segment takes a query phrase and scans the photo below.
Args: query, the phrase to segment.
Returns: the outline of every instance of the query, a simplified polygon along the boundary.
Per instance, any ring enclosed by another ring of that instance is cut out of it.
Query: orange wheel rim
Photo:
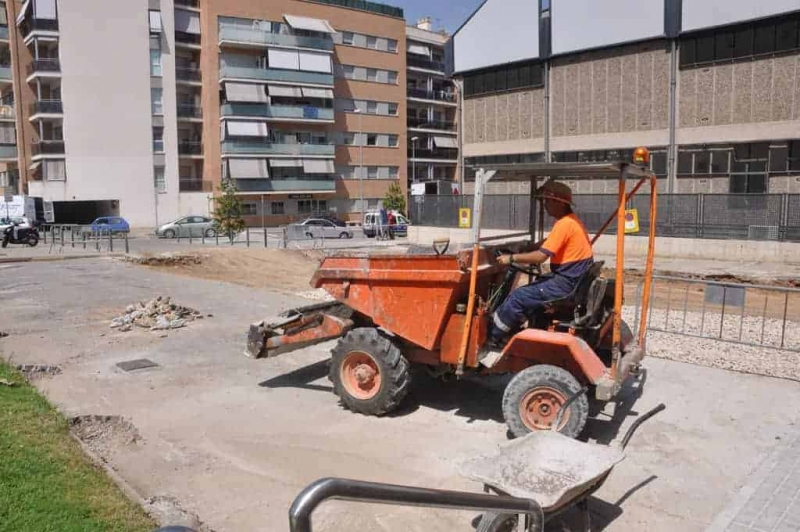
[[[352,396],[360,400],[367,400],[372,398],[377,395],[380,390],[382,381],[380,370],[374,358],[367,353],[360,351],[352,351],[346,355],[342,363],[341,370],[341,381],[346,391]]]
[[[562,405],[566,402],[566,398],[563,393],[556,389],[551,387],[538,387],[531,390],[524,395],[519,405],[519,410],[522,421],[530,430],[550,430],[555,422]],[[568,423],[571,411],[567,410],[562,417],[561,423],[558,428],[560,430]]]

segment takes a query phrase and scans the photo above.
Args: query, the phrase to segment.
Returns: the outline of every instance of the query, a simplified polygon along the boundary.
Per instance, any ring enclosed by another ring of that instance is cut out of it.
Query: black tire
[[[163,234],[164,238],[172,239],[176,237],[176,232],[172,229],[166,229]]]
[[[208,238],[214,238],[217,234],[216,230],[212,228],[208,228],[205,232],[205,237]]]
[[[313,239],[314,237],[312,233],[308,232],[304,234],[305,235],[307,239]]]
[[[341,232],[339,236],[340,239],[346,239],[350,238],[350,235],[346,232]]]
[[[521,412],[521,405],[528,395],[538,388],[549,395],[548,389],[556,391],[561,397],[561,404],[580,390],[581,386],[575,377],[567,371],[555,366],[543,364],[527,368],[515,375],[506,388],[503,396],[502,407],[504,418],[511,433],[516,437],[521,437],[538,428],[528,425],[523,419]],[[588,399],[585,393],[570,404],[568,412],[562,417],[562,425],[558,431],[564,435],[575,439],[584,428],[588,417]],[[552,412],[557,412],[557,408],[552,409],[545,404],[552,420]],[[538,429],[547,430],[547,422],[542,420],[542,425]]]
[[[519,516],[515,514],[499,514],[492,512],[486,512],[481,517],[476,528],[476,532],[512,532],[516,531],[519,524]]]
[[[29,247],[34,247],[38,246],[39,238],[36,234],[32,234],[27,237],[27,243]]]
[[[396,345],[388,338],[379,333],[376,328],[358,328],[351,331],[338,341],[332,352],[329,377],[334,386],[334,392],[340,399],[343,405],[351,411],[367,415],[383,415],[396,409],[408,393],[410,383],[409,364]],[[375,395],[366,399],[359,398],[350,393],[342,378],[346,370],[344,364],[352,353],[366,353],[376,364],[381,380],[380,387]]]
[[[5,240],[5,238],[2,242],[2,248],[7,248],[8,244],[8,240]]]

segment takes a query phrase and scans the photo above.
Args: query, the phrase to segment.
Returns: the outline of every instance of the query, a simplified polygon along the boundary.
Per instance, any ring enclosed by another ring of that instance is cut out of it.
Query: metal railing
[[[43,114],[63,114],[63,105],[61,100],[53,100],[41,100],[34,102],[30,105],[30,111],[31,115],[42,113]]]
[[[176,75],[176,79],[180,81],[184,81],[201,82],[201,72],[198,68],[182,67],[175,67]]]
[[[28,75],[41,72],[60,72],[60,61],[56,58],[49,58],[45,59],[40,59],[34,60],[28,65],[27,70]]]
[[[180,118],[202,118],[202,108],[191,104],[177,104],[177,116]]]
[[[452,149],[439,148],[435,149],[423,149],[418,148],[414,149],[409,149],[407,155],[411,160],[428,159],[454,160],[458,160],[458,149]]]
[[[448,102],[455,103],[456,99],[456,96],[454,92],[442,90],[437,90],[429,91],[425,89],[411,88],[407,88],[407,96],[413,98]]]
[[[406,119],[408,128],[426,129],[448,131],[455,131],[456,125],[455,123],[450,121],[432,120],[425,118],[416,118],[410,117]]]
[[[165,151],[165,145],[163,140],[153,140],[152,147],[153,145],[153,151],[156,152],[160,153]]]
[[[213,192],[213,185],[212,181],[201,180],[192,178],[179,178],[179,192]]]
[[[303,191],[328,191],[333,192],[336,188],[336,182],[332,179],[326,179],[322,177],[317,177],[310,179],[294,178],[234,179],[239,192],[263,192],[284,191],[288,192]]]
[[[441,62],[434,61],[427,59],[418,58],[411,54],[407,54],[407,64],[409,67],[413,67],[444,73],[445,69],[445,64]]]
[[[65,154],[65,145],[63,140],[42,140],[41,142],[32,144],[32,155],[53,154]]]
[[[0,25],[0,39],[7,40],[9,39],[9,30],[7,25]]]
[[[274,105],[254,103],[250,104],[235,102],[230,102],[221,105],[221,116],[242,116],[255,117],[278,118],[310,120],[316,119],[321,120],[334,120],[334,109],[311,106],[287,105]]]
[[[176,42],[180,43],[196,45],[201,45],[201,36],[198,34],[176,31],[175,34],[175,38]]]
[[[59,31],[58,19],[50,19],[28,18],[21,24],[21,29],[23,36],[27,37],[30,32],[37,31]]]
[[[279,81],[286,82],[307,83],[320,85],[333,86],[334,80],[334,76],[331,74],[264,68],[231,66],[229,65],[223,65],[220,69],[220,78],[251,79],[267,81]]]
[[[658,196],[657,235],[661,237],[787,241],[800,242],[800,194],[663,194]],[[529,227],[530,198],[527,194],[519,195],[484,195],[484,211],[482,215],[482,228],[523,230]],[[471,195],[454,196],[419,196],[411,205],[411,215],[415,224],[448,227],[458,227],[458,209],[462,207],[473,208]],[[576,212],[590,233],[596,232],[616,208],[617,197],[613,194],[580,194],[573,196]],[[649,195],[634,196],[628,207],[638,210],[640,234],[646,234],[649,229]],[[553,218],[545,217],[545,229],[552,227]],[[608,230],[615,231],[617,221],[613,221]],[[416,159],[423,158],[417,149]]]
[[[180,141],[178,145],[178,153],[186,155],[202,155],[203,151],[203,146],[202,142],[196,141]]]
[[[39,227],[39,232],[43,243],[50,246],[48,253],[60,252],[66,247],[87,249],[94,249],[99,252],[103,251],[114,252],[116,247],[117,252],[130,253],[128,232],[115,232],[103,227],[95,227],[91,225],[71,224],[44,224]]]
[[[422,488],[360,481],[347,479],[326,478],[316,481],[304,489],[295,499],[289,511],[291,532],[312,532],[311,515],[318,506],[327,500],[343,500],[407,506],[516,514],[528,515],[526,532],[544,531],[544,514],[539,504],[535,500],[498,495]]]
[[[13,79],[13,72],[11,66],[12,65],[0,65],[0,79],[6,80],[10,80],[9,81]]]
[[[0,159],[17,159],[17,149],[16,145],[0,144]]]
[[[225,25],[221,23],[219,27],[219,39],[221,43],[226,42],[237,42],[266,45],[277,45],[325,50],[330,51],[334,49],[334,44],[332,40],[314,37],[281,34],[269,32],[255,28]]]
[[[261,141],[250,139],[242,139],[230,138],[222,143],[222,152],[227,154],[230,153],[244,153],[286,155],[307,155],[330,156],[334,156],[336,146],[332,144],[285,144],[272,142],[268,139]]]
[[[653,279],[653,296],[648,314],[648,332],[660,332],[764,348],[800,352],[800,335],[797,320],[800,315],[800,289],[785,287],[715,281],[656,275]],[[637,304],[634,330],[638,329],[639,305],[642,287],[638,286],[636,299]]]

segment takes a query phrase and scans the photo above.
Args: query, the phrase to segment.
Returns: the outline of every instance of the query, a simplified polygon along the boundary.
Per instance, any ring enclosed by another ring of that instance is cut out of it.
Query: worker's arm
[[[507,265],[512,263],[523,264],[540,265],[549,259],[548,255],[538,250],[533,252],[505,255],[501,255],[498,259],[499,264]]]

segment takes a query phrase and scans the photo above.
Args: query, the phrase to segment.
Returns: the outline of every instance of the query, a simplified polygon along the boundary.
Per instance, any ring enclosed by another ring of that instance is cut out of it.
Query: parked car
[[[348,239],[353,238],[353,230],[345,226],[339,225],[328,219],[324,218],[310,218],[292,225],[296,227],[295,231],[303,233],[307,238],[335,238]]]
[[[365,215],[362,227],[365,236],[369,238],[374,238],[377,234],[379,223],[379,219],[380,213],[377,211],[368,211]],[[402,214],[396,211],[393,211],[395,218],[395,223],[392,228],[393,232],[395,236],[407,236],[410,221]]]
[[[190,215],[162,225],[156,231],[156,236],[165,238],[190,237],[201,237],[212,238],[216,236],[218,232],[218,226],[214,220],[205,216],[198,216]]]
[[[124,218],[118,217],[101,217],[94,220],[91,225],[91,230],[94,232],[98,232],[127,233],[131,230],[129,224]]]

